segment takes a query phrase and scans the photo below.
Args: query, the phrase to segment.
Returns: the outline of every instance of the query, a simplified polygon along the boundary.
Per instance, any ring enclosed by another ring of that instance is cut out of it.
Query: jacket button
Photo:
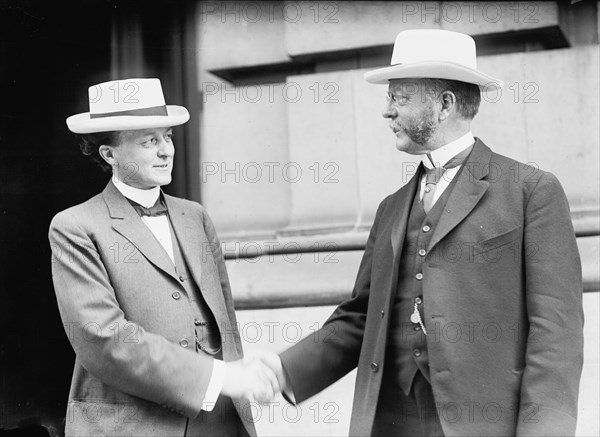
[[[188,340],[184,338],[180,340],[179,343],[181,347],[186,348],[188,345]]]
[[[378,364],[374,362],[372,362],[370,366],[372,371],[375,372],[379,371],[378,370]]]
[[[204,322],[197,318],[195,318],[194,321],[194,325],[199,326],[205,326],[206,324],[206,322]]]
[[[176,291],[172,293],[172,298],[176,300],[179,300],[181,296],[180,292]]]
[[[384,310],[382,310],[381,313],[381,317],[383,318],[385,314]]]
[[[423,274],[419,272],[419,274],[418,272],[415,276],[415,278],[418,280],[422,280],[423,278]]]
[[[431,229],[430,226],[426,225],[422,228],[422,231],[426,233],[427,231],[428,233]]]
[[[426,250],[422,249],[421,248],[418,252],[419,256],[423,257],[424,256],[426,255]]]
[[[184,282],[184,278],[181,274],[179,277],[180,282]]]
[[[420,297],[416,297],[414,301],[417,305],[420,305],[422,303],[422,299]]]
[[[416,357],[420,357],[421,356],[421,352],[420,349],[414,349],[413,351],[413,355]]]

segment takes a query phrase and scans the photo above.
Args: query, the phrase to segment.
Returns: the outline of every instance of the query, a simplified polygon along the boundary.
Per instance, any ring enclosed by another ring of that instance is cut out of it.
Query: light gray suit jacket
[[[66,418],[66,435],[184,435],[187,418],[196,418],[200,412],[212,371],[213,358],[203,353],[196,353],[192,309],[169,256],[123,195],[110,182],[103,192],[87,201],[57,214],[50,225],[49,238],[53,254],[52,261],[53,282],[64,327],[76,354],[76,358]],[[226,268],[215,229],[204,208],[198,203],[164,195],[172,225],[191,273],[220,328],[224,361],[242,358],[242,350]],[[255,435],[254,426],[247,414],[239,414],[250,435]],[[233,400],[239,413],[247,408],[247,400]]]

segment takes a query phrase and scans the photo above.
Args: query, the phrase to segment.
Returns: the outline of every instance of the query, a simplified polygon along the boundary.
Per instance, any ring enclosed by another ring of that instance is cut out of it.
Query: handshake
[[[259,352],[240,360],[231,362],[226,362],[226,371],[225,378],[222,389],[222,393],[233,398],[238,398],[243,397],[256,401],[260,403],[271,402],[277,394],[286,390],[286,382],[280,358],[277,354],[268,352]]]

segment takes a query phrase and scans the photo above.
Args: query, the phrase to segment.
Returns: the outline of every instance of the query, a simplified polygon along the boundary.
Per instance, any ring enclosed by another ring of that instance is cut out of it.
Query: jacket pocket
[[[495,250],[514,242],[520,240],[522,235],[522,226],[517,226],[512,229],[478,243],[474,247],[474,255],[479,255],[484,254],[490,251]]]
[[[139,426],[141,421],[137,405],[134,403],[122,403],[109,400],[71,400],[68,404],[67,413],[65,418],[66,424],[66,436],[93,435],[116,436],[123,436],[132,435],[131,431]]]

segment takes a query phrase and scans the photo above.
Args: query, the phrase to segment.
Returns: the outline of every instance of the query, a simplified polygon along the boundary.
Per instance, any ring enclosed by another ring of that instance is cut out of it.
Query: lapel
[[[168,195],[164,195],[165,202],[169,211],[172,226],[184,259],[193,278],[199,287],[203,298],[215,317],[221,324],[222,316],[227,314],[227,307],[222,293],[213,292],[220,289],[220,277],[216,268],[210,269],[215,265],[207,261],[207,257],[212,257],[211,245],[202,227],[202,223],[195,219],[190,210],[183,201]],[[226,329],[230,328],[227,324]]]
[[[391,235],[391,241],[393,252],[393,259],[394,271],[397,271],[401,254],[403,243],[405,236],[407,224],[410,212],[410,207],[419,187],[424,165],[421,163],[412,179],[403,187],[402,187],[394,197],[394,202],[391,209],[392,214],[396,215],[392,226]]]
[[[203,271],[206,262],[203,258],[203,254],[208,250],[203,251],[202,248],[209,249],[209,242],[204,232],[198,232],[200,223],[194,221],[194,217],[180,200],[168,195],[164,195],[165,202],[169,211],[170,220],[182,253],[189,270],[197,284],[203,289],[203,285],[202,281],[206,279],[207,272]]]
[[[125,197],[121,194],[111,181],[110,181],[102,193],[104,200],[107,205],[112,222],[112,227],[119,233],[128,240],[153,264],[177,280],[178,278],[173,264],[167,253],[154,236]]]
[[[458,179],[457,179],[444,208],[444,211],[436,225],[427,251],[430,252],[434,246],[438,243],[468,215],[482,198],[489,186],[489,182],[483,179],[488,173],[492,152],[481,140],[477,139],[467,162],[464,163]]]

